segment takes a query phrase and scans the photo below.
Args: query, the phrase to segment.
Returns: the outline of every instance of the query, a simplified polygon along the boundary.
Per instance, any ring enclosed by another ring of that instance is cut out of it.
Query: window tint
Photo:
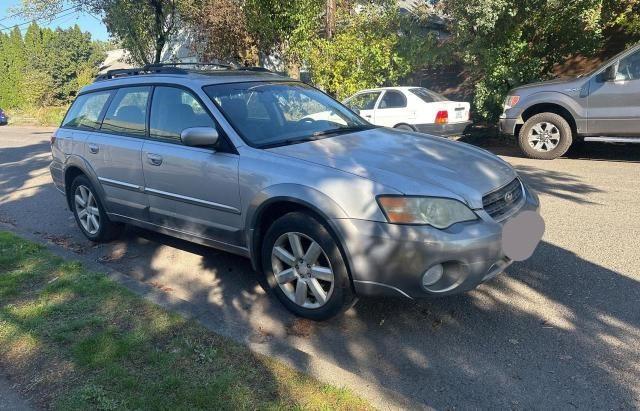
[[[375,104],[381,92],[371,92],[369,93],[364,93],[356,95],[346,102],[346,104],[349,108],[361,110],[370,110],[374,109]]]
[[[193,127],[215,127],[215,123],[202,106],[191,93],[181,89],[172,87],[156,87],[153,94],[152,104],[150,118],[150,136],[155,138],[173,141],[180,141],[180,134],[185,129]]]
[[[145,129],[147,102],[149,95],[150,87],[126,87],[118,90],[107,111],[101,129],[110,132],[140,136],[145,136]]]
[[[447,98],[439,94],[424,88],[414,88],[410,89],[410,93],[411,92],[427,103],[446,101],[450,101]]]
[[[379,108],[383,109],[388,108],[399,108],[406,107],[407,104],[405,96],[400,92],[391,90],[387,90],[383,96]]]
[[[110,91],[105,91],[81,95],[78,97],[69,110],[63,122],[62,126],[67,127],[96,130],[100,127],[99,120],[102,112],[108,99],[112,92]]]
[[[616,80],[624,81],[625,80],[636,80],[640,79],[640,51],[628,56],[621,60],[618,66],[618,72],[617,70]]]

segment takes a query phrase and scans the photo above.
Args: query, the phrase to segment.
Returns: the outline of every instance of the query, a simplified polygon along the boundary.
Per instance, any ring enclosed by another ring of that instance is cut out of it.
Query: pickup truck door
[[[599,76],[594,76],[589,87],[588,110],[587,131],[589,135],[608,136],[625,136],[640,135],[640,50],[619,60],[617,64],[616,76],[615,80],[605,81]]]

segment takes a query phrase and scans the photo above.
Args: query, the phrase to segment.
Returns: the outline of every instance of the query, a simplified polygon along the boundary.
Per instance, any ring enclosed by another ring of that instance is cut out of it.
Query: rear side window
[[[96,130],[100,128],[100,117],[110,96],[113,91],[104,91],[80,95],[75,101],[64,118],[62,125],[64,127],[83,129]]]
[[[423,88],[413,88],[409,91],[427,103],[449,101],[446,97],[427,89]]]
[[[171,87],[156,87],[153,94],[150,118],[150,136],[154,138],[179,142],[181,132],[185,129],[195,127],[215,127],[215,123],[196,98],[190,93],[182,89]]]
[[[145,137],[146,110],[150,91],[150,87],[126,87],[118,90],[111,103],[108,109],[102,124],[102,130],[114,133]]]
[[[405,96],[400,92],[391,90],[387,90],[384,94],[379,106],[380,109],[393,108],[401,108],[406,107],[407,103]]]
[[[375,104],[381,92],[371,92],[369,93],[364,93],[356,95],[346,102],[346,106],[353,109],[364,110],[370,110],[374,109]]]

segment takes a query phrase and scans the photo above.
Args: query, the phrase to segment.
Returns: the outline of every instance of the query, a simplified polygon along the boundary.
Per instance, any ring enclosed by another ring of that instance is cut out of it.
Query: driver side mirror
[[[219,140],[219,136],[218,132],[215,128],[209,127],[191,127],[193,128],[188,128],[182,131],[180,137],[183,144],[187,146],[198,147],[208,147],[215,146]]]

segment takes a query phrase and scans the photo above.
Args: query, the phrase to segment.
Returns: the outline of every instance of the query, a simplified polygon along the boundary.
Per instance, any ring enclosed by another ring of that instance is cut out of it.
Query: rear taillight
[[[444,124],[448,123],[448,111],[444,110],[440,111],[438,111],[435,121],[436,124]]]

